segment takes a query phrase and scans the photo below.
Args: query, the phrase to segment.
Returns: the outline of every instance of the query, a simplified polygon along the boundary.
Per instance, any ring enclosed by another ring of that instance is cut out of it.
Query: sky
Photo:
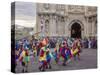
[[[28,2],[16,2],[15,5],[16,5],[15,8],[15,23],[16,25],[20,25],[26,27],[34,27],[36,23],[36,3]]]

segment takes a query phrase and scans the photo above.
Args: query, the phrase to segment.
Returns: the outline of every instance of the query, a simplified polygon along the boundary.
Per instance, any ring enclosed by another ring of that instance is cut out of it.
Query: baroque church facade
[[[50,36],[48,37],[56,36],[54,37],[58,36],[62,37],[63,36],[65,37],[80,38],[96,37],[97,35],[97,7],[93,6],[87,6],[71,5],[55,4],[41,3],[37,3],[36,14],[36,32],[40,32],[42,31],[45,35],[43,36]]]

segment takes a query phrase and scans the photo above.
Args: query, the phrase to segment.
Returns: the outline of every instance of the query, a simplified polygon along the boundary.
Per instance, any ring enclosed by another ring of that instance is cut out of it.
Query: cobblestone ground
[[[69,62],[66,66],[62,66],[61,64],[55,64],[54,60],[52,59],[51,63],[52,69],[46,69],[46,71],[54,71],[67,70],[72,70],[85,69],[97,68],[97,49],[83,49],[80,55],[80,60],[74,60]],[[28,72],[40,72],[38,68],[39,64],[38,63],[38,57],[35,57],[34,62],[33,63],[29,63],[28,66]],[[18,73],[22,73],[22,67],[19,62],[18,65],[16,67],[16,72]]]

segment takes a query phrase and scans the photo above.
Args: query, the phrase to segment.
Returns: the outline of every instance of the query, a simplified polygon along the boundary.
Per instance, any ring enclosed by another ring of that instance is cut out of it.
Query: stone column
[[[93,18],[92,23],[92,36],[95,36],[95,18]]]
[[[91,27],[90,21],[88,15],[88,9],[89,8],[85,7],[85,17],[86,25],[84,25],[84,29],[86,29],[86,35],[84,35],[88,38],[89,37],[91,33],[90,32],[90,25]]]
[[[86,29],[86,35],[85,35],[88,39],[89,35],[89,26],[88,17],[85,16],[86,25],[84,25],[84,29]]]
[[[65,36],[69,37],[68,36],[69,30],[68,31],[68,26],[67,17],[65,17],[65,23],[64,21],[65,25]]]
[[[50,31],[49,32],[50,36],[55,36],[56,34],[56,19],[54,15],[50,15],[50,19],[48,20],[50,20],[49,27]]]
[[[89,24],[88,28],[89,27],[88,31],[89,29],[88,33],[89,31],[89,36],[92,36],[92,19],[91,18],[87,21],[89,21],[88,25]]]
[[[49,20],[49,36],[52,36],[52,31],[51,33],[52,29],[52,15],[48,16],[50,17]]]
[[[53,36],[56,36],[56,15],[53,15],[52,18],[52,30]]]
[[[56,15],[56,21],[55,19],[56,25],[56,29],[55,27],[56,32],[56,36],[58,36],[58,17]]]
[[[64,17],[61,17],[61,35],[64,36],[65,36],[65,22]]]
[[[58,23],[57,21],[58,25],[58,36],[60,36],[60,17],[58,17]]]
[[[61,21],[61,17],[59,17],[58,26],[58,30],[59,36],[63,36],[61,35],[62,33],[62,28],[61,24],[62,26]]]

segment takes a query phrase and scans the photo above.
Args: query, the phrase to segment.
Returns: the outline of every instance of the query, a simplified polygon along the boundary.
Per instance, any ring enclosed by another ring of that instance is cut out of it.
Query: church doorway
[[[81,38],[81,25],[79,23],[75,22],[76,23],[72,24],[71,29],[71,37],[74,38]]]

